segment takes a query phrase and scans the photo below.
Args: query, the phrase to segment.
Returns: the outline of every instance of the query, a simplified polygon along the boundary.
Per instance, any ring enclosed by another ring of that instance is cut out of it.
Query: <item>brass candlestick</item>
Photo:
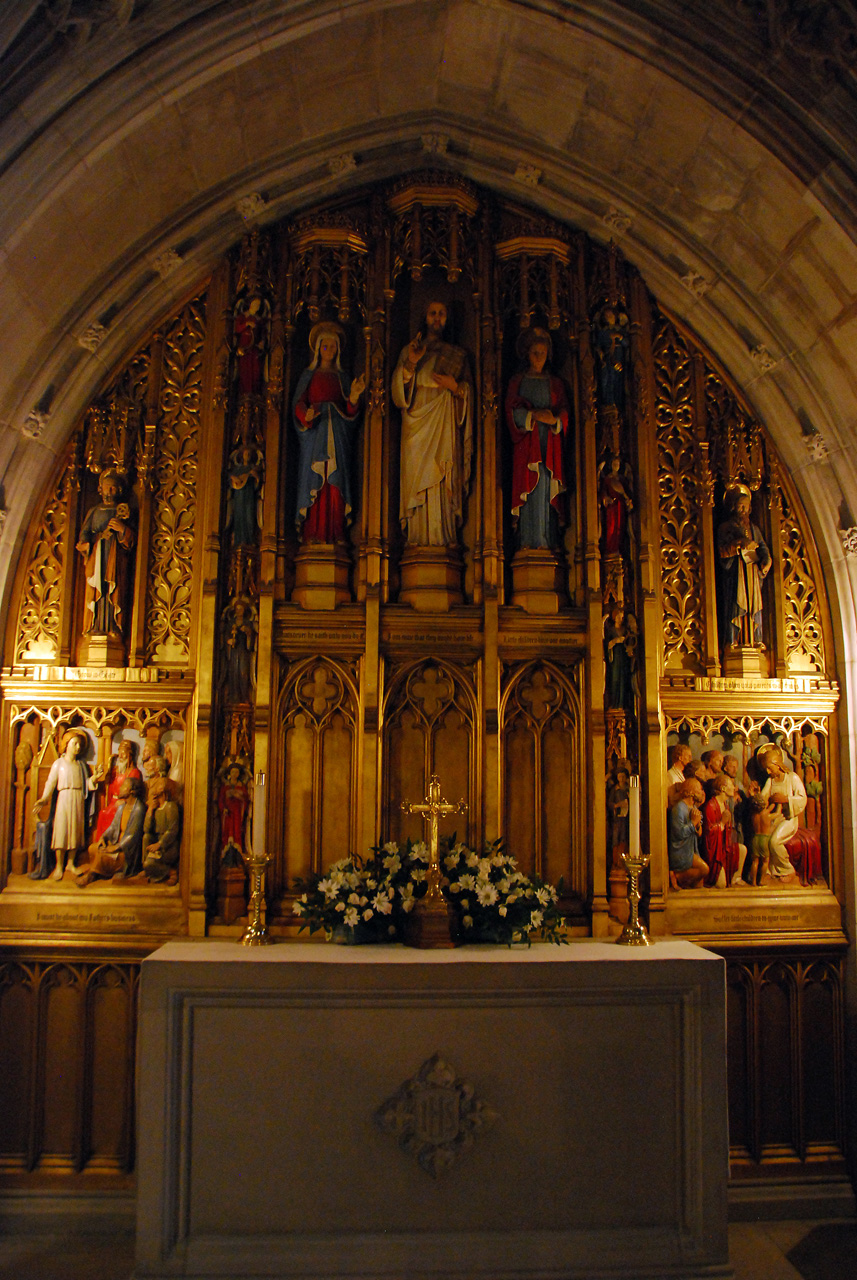
[[[263,883],[266,869],[270,859],[267,854],[254,852],[247,859],[247,864],[250,871],[252,889],[249,904],[250,921],[240,940],[240,944],[246,946],[256,946],[271,945],[273,941],[262,918],[262,913],[265,906]]]
[[[634,946],[648,946],[652,944],[644,924],[639,918],[638,910],[641,897],[639,889],[639,877],[648,865],[651,855],[638,852],[634,855],[623,853],[622,858],[629,875],[628,895],[629,905],[629,918],[622,932],[616,941],[619,945]]]

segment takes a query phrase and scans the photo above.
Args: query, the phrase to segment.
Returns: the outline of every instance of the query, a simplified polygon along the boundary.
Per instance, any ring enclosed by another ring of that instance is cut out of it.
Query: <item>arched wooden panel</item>
[[[535,789],[537,740],[527,726],[518,723],[510,728],[505,739],[505,759],[504,782],[505,816],[504,833],[507,851],[515,857],[525,874],[531,875],[535,870],[533,835],[536,828],[536,802]]]
[[[30,1097],[32,1081],[32,1041],[36,1023],[32,972],[26,967],[13,963],[4,963],[0,969],[0,1077],[3,1093],[3,1104],[0,1108],[0,1171],[17,1171],[27,1169],[29,1154],[30,1116]]]
[[[352,729],[345,717],[339,711],[331,716],[324,730],[321,741],[322,768],[321,789],[321,833],[320,848],[323,867],[351,852],[351,813],[354,804],[352,766],[354,746]]]
[[[85,1127],[82,1156],[84,1168],[91,1172],[124,1172],[130,1168],[132,1157],[131,1113],[133,1109],[135,1017],[134,985],[130,975],[117,966],[106,965],[91,973],[87,986],[87,1055]]]
[[[455,815],[439,824],[443,835],[457,834],[458,838],[473,844],[478,838],[481,812],[477,702],[473,673],[448,662],[433,658],[405,665],[393,672],[384,705],[382,764],[384,810],[390,839],[423,838],[422,820],[401,813],[401,801],[422,801],[432,774],[437,773],[444,798],[454,803],[464,798],[468,804],[467,816]]]
[[[308,875],[313,868],[313,760],[316,735],[303,714],[297,713],[285,734],[285,820],[283,858],[291,877]]]
[[[581,741],[582,727],[577,668],[567,669],[539,660],[510,667],[503,684],[501,704],[501,724],[504,836],[508,848],[525,871],[556,883],[562,877],[566,890],[584,897],[587,887],[584,822],[582,799],[585,787]]]
[[[295,877],[304,878],[355,850],[358,813],[358,753],[357,730],[359,697],[353,673],[335,660],[319,656],[299,661],[285,672],[278,702],[278,732],[275,736],[272,770],[278,778],[269,813],[269,841],[276,854],[269,880],[271,900],[292,888]]]
[[[409,838],[415,841],[422,839],[423,823],[419,814],[403,813],[402,801],[415,799],[424,783],[426,746],[424,727],[413,709],[405,709],[385,735],[385,777],[387,792],[388,835],[391,840],[402,843]]]
[[[79,967],[59,964],[48,970],[42,980],[40,995],[42,1002],[40,1070],[38,1080],[41,1116],[38,1168],[73,1172],[80,1167],[80,1132],[84,1061],[84,977]]]

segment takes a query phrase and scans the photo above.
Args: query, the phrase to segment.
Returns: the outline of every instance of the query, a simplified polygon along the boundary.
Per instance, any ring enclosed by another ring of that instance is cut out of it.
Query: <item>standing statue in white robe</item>
[[[392,400],[401,409],[402,423],[400,455],[400,518],[409,545],[443,547],[455,545],[470,477],[472,450],[472,394],[465,350],[442,341],[447,319],[447,306],[434,300],[428,304],[424,325],[399,358],[392,380]]]

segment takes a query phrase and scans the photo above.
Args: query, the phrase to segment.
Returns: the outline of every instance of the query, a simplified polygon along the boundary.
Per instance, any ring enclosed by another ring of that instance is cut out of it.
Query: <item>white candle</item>
[[[640,787],[639,776],[635,775],[629,778],[629,856],[633,859],[638,859],[640,855]]]
[[[262,856],[264,852],[265,836],[266,794],[266,777],[265,772],[256,772],[255,779],[253,803],[252,851],[255,856]]]

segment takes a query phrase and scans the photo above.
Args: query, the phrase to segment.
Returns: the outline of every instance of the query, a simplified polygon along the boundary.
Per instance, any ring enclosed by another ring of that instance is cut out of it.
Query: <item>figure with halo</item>
[[[559,527],[565,523],[563,495],[566,489],[563,454],[568,424],[568,404],[564,384],[546,368],[552,349],[551,337],[546,330],[537,327],[522,331],[517,344],[518,353],[527,363],[527,367],[511,379],[506,400],[507,426],[513,443],[512,512],[520,548],[557,550]]]
[[[38,824],[37,839],[38,864],[29,876],[34,879],[45,879],[50,873],[50,852],[55,860],[54,879],[62,880],[66,867],[77,875],[81,873],[75,864],[78,850],[86,848],[94,792],[102,777],[100,773],[92,775],[82,756],[89,744],[88,736],[83,729],[70,729],[62,736],[61,753],[52,765],[42,794],[33,806],[33,813],[39,818],[44,805],[50,803],[49,817]]]
[[[448,317],[447,306],[440,300],[429,300],[422,324],[414,338],[402,351],[392,378],[392,401],[401,411],[400,482],[400,520],[409,546],[449,547],[455,545],[470,477],[472,453],[472,396],[466,351],[444,340]]]
[[[99,476],[98,487],[100,502],[91,508],[85,518],[76,550],[85,558],[84,634],[121,639],[126,625],[126,605],[132,572],[129,553],[136,544],[129,503],[122,501],[123,483],[121,476],[114,470],[106,470]]]
[[[361,375],[348,383],[340,363],[345,331],[335,322],[323,321],[313,326],[309,338],[312,360],[299,379],[293,402],[293,416],[299,443],[298,488],[296,522],[303,542],[335,543],[343,540],[353,507],[351,480],[355,436],[360,402],[365,386],[365,376]]]
[[[762,648],[762,626],[763,616],[762,583],[771,566],[772,558],[759,527],[752,523],[750,515],[751,492],[744,484],[733,484],[726,489],[726,516],[717,529],[718,601],[718,618],[721,649],[744,647]]]

